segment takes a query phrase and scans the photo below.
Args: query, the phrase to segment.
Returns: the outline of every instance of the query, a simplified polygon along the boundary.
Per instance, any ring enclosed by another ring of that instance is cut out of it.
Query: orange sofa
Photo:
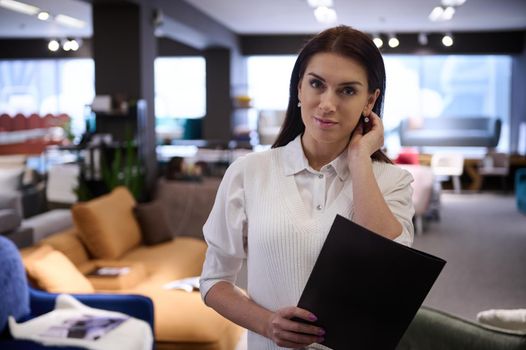
[[[111,193],[88,202],[76,205],[72,208],[76,227],[48,237],[31,247],[21,250],[30,281],[40,288],[51,292],[90,293],[100,292],[141,294],[150,297],[154,304],[156,349],[161,350],[165,349],[184,350],[196,349],[217,350],[234,350],[243,330],[203,304],[198,291],[169,290],[162,287],[168,282],[188,277],[200,275],[207,244],[200,238],[180,236],[162,243],[151,245],[143,244],[140,227],[133,212],[136,203],[126,188],[117,188]],[[126,267],[128,273],[118,276],[98,276],[91,273],[100,267]]]

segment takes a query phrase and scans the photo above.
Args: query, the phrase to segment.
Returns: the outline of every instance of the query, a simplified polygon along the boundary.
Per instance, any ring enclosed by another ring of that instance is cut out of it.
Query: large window
[[[182,138],[189,135],[190,124],[198,124],[199,120],[191,121],[187,119],[198,119],[204,117],[206,113],[206,67],[205,58],[196,56],[194,57],[173,57],[157,58],[155,61],[155,99],[156,129],[158,137],[166,140]]]
[[[66,113],[72,118],[72,126],[74,133],[79,134],[85,129],[84,120],[85,106],[92,103],[94,95],[94,64],[92,59],[43,59],[41,60],[10,60],[0,61],[0,112],[13,115],[20,113],[27,115],[34,113],[42,115],[49,113],[53,114]]]
[[[387,78],[387,87],[383,114],[386,133],[386,145],[390,153],[396,153],[400,148],[397,128],[402,119],[413,117],[439,117],[443,116],[462,117],[471,117],[480,116],[501,118],[503,125],[499,149],[505,151],[509,149],[509,125],[511,60],[509,56],[473,55],[418,56],[412,55],[384,55]],[[259,109],[286,109],[288,100],[290,74],[295,60],[295,56],[254,56],[248,58],[248,92],[254,100],[254,106]]]

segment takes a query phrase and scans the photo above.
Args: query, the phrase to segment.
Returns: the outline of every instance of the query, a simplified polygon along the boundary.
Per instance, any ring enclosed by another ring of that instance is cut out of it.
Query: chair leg
[[[421,215],[415,215],[415,233],[418,235],[422,235],[423,233],[423,216]]]
[[[452,176],[453,180],[454,192],[458,194],[461,193],[461,189],[460,178],[459,176]]]

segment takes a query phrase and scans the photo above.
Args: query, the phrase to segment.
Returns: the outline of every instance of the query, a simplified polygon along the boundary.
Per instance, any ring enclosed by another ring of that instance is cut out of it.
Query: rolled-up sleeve
[[[413,177],[408,171],[400,169],[397,173],[399,174],[390,180],[395,182],[384,195],[385,200],[391,211],[401,224],[403,229],[402,232],[394,241],[407,246],[412,246],[414,235],[414,229],[412,219],[415,212],[412,199],[413,190],[411,184],[413,181]]]
[[[247,221],[245,208],[244,185],[244,158],[239,158],[227,169],[218,190],[213,208],[203,228],[204,237],[208,245],[206,256],[200,280],[200,290],[203,301],[206,295],[215,284],[221,281],[226,281],[234,284],[246,256],[246,249],[245,245]]]

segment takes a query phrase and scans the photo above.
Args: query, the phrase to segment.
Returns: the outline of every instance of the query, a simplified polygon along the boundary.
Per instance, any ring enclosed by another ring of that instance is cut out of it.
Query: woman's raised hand
[[[381,118],[372,111],[368,117],[372,128],[365,134],[363,134],[363,126],[361,120],[352,135],[349,145],[349,155],[350,159],[354,158],[357,156],[364,156],[369,157],[383,146],[384,140],[384,130]]]
[[[316,317],[308,311],[297,307],[288,307],[277,310],[269,318],[266,327],[266,336],[275,342],[278,346],[288,348],[301,348],[316,342],[322,342],[325,331],[319,327],[291,320],[293,318],[299,318],[309,322],[315,321]]]

